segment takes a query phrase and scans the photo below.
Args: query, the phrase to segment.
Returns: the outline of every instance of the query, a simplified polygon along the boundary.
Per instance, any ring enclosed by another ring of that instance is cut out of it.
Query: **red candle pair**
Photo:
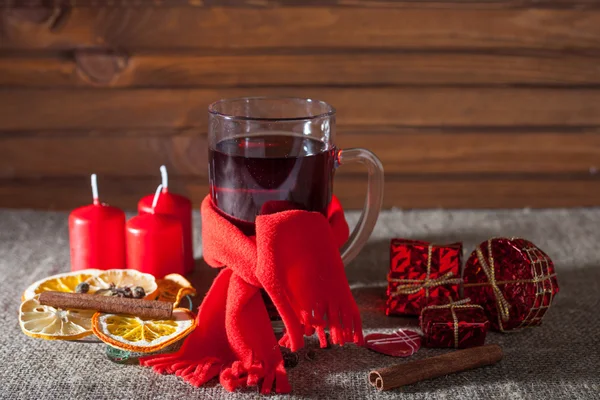
[[[122,210],[100,203],[97,190],[96,175],[92,175],[93,204],[73,210],[69,218],[72,270],[91,268],[106,269],[126,267],[148,273],[160,278],[170,273],[191,273],[194,265],[193,254],[191,213],[191,202],[187,198],[169,192],[166,168],[161,166],[162,182],[155,194],[142,198],[138,204],[139,215],[125,223],[125,215]]]

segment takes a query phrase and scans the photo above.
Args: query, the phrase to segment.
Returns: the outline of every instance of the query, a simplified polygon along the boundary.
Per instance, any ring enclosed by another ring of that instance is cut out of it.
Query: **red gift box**
[[[474,303],[482,305],[487,314],[493,329],[504,331],[539,325],[559,290],[553,263],[549,257],[531,242],[518,238],[494,238],[480,244],[472,254],[468,260],[463,273],[464,283],[464,296],[472,299]]]
[[[484,345],[486,336],[489,326],[489,322],[485,314],[483,307],[473,304],[469,304],[470,299],[465,299],[455,302],[451,302],[445,305],[430,306],[423,308],[420,318],[420,325],[424,334],[423,345],[427,347],[443,347],[466,348]]]
[[[460,280],[460,270],[462,254],[462,243],[457,243],[445,245],[435,245],[422,241],[399,239],[392,239],[390,249],[390,271],[387,277],[388,281],[386,311],[386,315],[419,315],[424,306],[446,303],[449,297],[458,298]]]

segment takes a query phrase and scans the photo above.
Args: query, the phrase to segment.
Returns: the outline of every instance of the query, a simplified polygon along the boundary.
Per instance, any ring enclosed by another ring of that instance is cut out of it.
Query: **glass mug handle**
[[[338,162],[338,166],[351,163],[360,163],[366,165],[368,172],[368,189],[364,207],[358,222],[354,230],[350,235],[348,240],[341,251],[341,256],[345,266],[346,266],[355,258],[366,243],[374,228],[383,203],[384,176],[384,172],[382,164],[375,154],[365,149],[357,148],[339,150],[337,158]]]

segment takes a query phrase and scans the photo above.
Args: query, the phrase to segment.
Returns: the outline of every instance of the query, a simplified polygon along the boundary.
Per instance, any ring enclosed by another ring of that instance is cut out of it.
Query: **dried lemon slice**
[[[25,334],[32,337],[50,340],[75,340],[92,334],[92,328],[91,319],[94,313],[94,310],[76,310],[72,309],[66,310],[60,309],[45,305],[41,305],[38,300],[38,295],[33,298],[25,301],[20,305],[19,319],[20,327]]]
[[[179,305],[180,301],[187,295],[196,295],[196,291],[188,280],[178,274],[170,274],[161,279],[157,279],[158,291],[158,296],[157,300],[169,302],[173,303],[175,307]]]
[[[180,340],[189,334],[196,326],[194,315],[189,310],[177,307],[173,312],[173,317],[169,320],[156,320],[124,315],[100,313],[96,313],[92,319],[92,330],[100,340],[119,349],[143,353],[148,353],[160,350]]]
[[[94,269],[88,269],[54,275],[37,281],[29,286],[22,295],[22,301],[30,300],[38,294],[47,291],[74,292],[77,285],[82,282],[95,276],[103,272],[102,270]]]
[[[117,288],[121,289],[126,288],[132,289],[139,286],[143,288],[145,294],[144,298],[156,298],[157,286],[154,276],[134,270],[113,269],[104,271],[101,273],[86,280],[89,285],[89,293],[94,293],[99,294],[98,291],[109,296],[111,293],[111,288]]]

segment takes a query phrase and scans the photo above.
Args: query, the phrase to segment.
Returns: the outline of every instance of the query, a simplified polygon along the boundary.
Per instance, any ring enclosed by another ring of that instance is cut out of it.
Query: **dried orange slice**
[[[38,294],[47,291],[74,292],[77,285],[86,280],[103,272],[102,270],[94,269],[88,269],[54,275],[37,281],[29,286],[22,295],[22,301],[30,300]]]
[[[100,340],[116,348],[135,352],[146,353],[156,352],[182,339],[190,333],[196,326],[194,315],[188,309],[176,308],[173,312],[173,318],[169,320],[157,320],[117,314],[96,313],[92,319],[92,330]]]
[[[92,328],[91,319],[94,314],[94,310],[64,310],[45,305],[41,305],[38,300],[38,295],[21,303],[19,314],[19,321],[22,331],[28,336],[50,340],[75,340],[92,334]]]
[[[153,299],[157,293],[157,284],[154,276],[134,270],[113,269],[100,272],[101,273],[86,280],[89,285],[89,293],[96,293],[99,291],[104,294],[109,295],[111,294],[110,288],[128,288],[132,289],[139,286],[144,289],[145,299]]]
[[[157,279],[158,289],[158,296],[157,300],[161,301],[172,302],[176,308],[183,298],[188,295],[192,296],[196,295],[196,291],[188,280],[179,274],[170,274],[161,279]]]

